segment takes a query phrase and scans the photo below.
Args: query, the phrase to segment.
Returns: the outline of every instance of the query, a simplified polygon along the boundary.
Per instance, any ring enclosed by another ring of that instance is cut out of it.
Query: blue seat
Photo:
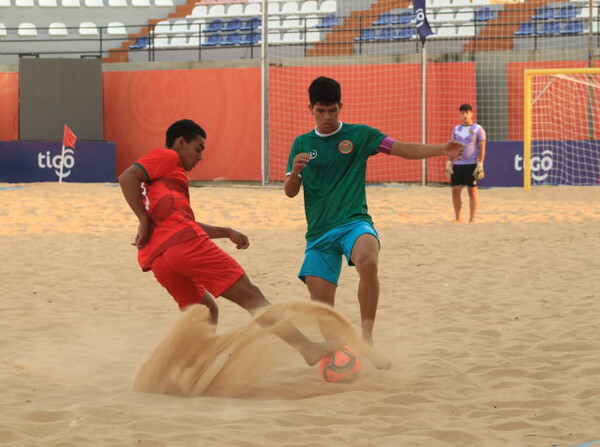
[[[516,35],[532,35],[536,34],[536,23],[532,22],[526,22],[521,24],[519,30],[514,33]]]
[[[392,16],[392,24],[405,24],[410,23],[413,19],[413,13],[410,11],[406,10]]]
[[[407,40],[412,38],[415,34],[415,28],[413,27],[402,27],[404,28],[400,28],[396,31],[395,38],[395,39],[400,40]]]
[[[244,30],[253,30],[257,29],[261,27],[261,19],[257,17],[252,17],[242,24],[241,28],[239,29]]]
[[[487,21],[492,20],[496,18],[496,11],[489,7],[484,7],[477,10],[472,20],[475,21]]]
[[[203,46],[219,46],[222,44],[223,40],[223,36],[221,33],[217,32],[218,33],[210,34],[206,42],[202,43]]]
[[[208,25],[208,27],[203,31],[206,33],[212,33],[221,32],[223,29],[223,21],[220,19],[213,19]]]
[[[575,6],[573,5],[564,5],[560,7],[555,9],[554,14],[554,18],[557,19],[569,19],[573,18],[577,16],[577,10]]]
[[[241,43],[242,39],[242,34],[238,31],[225,35],[225,40],[221,42],[221,45],[226,46],[238,45]]]
[[[134,44],[129,46],[129,49],[144,49],[148,47],[149,42],[149,38],[147,37],[137,37]]]
[[[556,22],[552,21],[554,22],[545,22],[542,27],[538,32],[537,34],[542,35],[549,35],[560,34],[561,29],[560,28],[560,22]]]
[[[539,20],[544,20],[553,19],[554,17],[554,8],[549,6],[541,6],[543,7],[539,7],[536,11],[536,13],[533,17],[532,15],[532,19]]]
[[[391,25],[392,23],[392,15],[390,12],[386,12],[379,15],[377,20],[372,22],[372,25],[379,26],[384,26]]]
[[[336,14],[331,14],[326,16],[322,17],[321,21],[316,25],[316,28],[330,28],[338,25],[338,21],[336,16],[334,15]]]
[[[234,18],[224,23],[223,30],[225,32],[233,32],[238,31],[242,28],[242,23],[241,19],[237,18]]]
[[[261,40],[261,34],[257,32],[253,32],[255,33],[248,33],[242,34],[241,40],[238,45],[251,45],[258,44]]]
[[[362,29],[360,32],[360,36],[355,38],[356,41],[365,41],[374,40],[377,38],[377,34],[375,29],[371,28],[366,28],[368,29]]]
[[[577,20],[575,21],[568,21],[561,30],[561,34],[568,35],[573,35],[582,34],[584,31],[584,26],[582,21],[581,20]]]
[[[385,27],[387,28],[381,28],[376,38],[378,40],[391,40],[395,38],[396,33],[395,29],[390,27]]]

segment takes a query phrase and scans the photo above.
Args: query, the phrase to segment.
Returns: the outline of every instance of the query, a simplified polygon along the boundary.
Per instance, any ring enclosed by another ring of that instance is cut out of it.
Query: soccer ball
[[[342,349],[324,357],[319,361],[318,365],[320,374],[326,382],[334,383],[343,382],[348,383],[356,380],[361,369],[361,365],[360,360],[353,350],[346,346],[345,345]]]

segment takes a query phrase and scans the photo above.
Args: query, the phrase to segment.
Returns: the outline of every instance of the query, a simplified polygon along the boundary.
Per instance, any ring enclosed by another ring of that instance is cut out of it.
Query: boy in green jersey
[[[290,152],[284,189],[287,197],[295,197],[303,186],[305,214],[308,226],[306,235],[307,243],[304,261],[298,277],[307,284],[311,299],[333,306],[343,255],[350,265],[354,265],[359,275],[358,297],[360,308],[363,340],[373,344],[373,330],[380,290],[378,272],[379,239],[367,209],[365,185],[366,179],[366,165],[368,157],[381,152],[409,159],[421,159],[443,155],[455,159],[460,158],[463,144],[451,140],[441,145],[430,145],[395,141],[379,131],[365,125],[343,123],[338,119],[342,108],[340,84],[335,80],[320,76],[312,82],[308,90],[310,103],[308,107],[315,119],[316,125],[315,129],[295,139]]]

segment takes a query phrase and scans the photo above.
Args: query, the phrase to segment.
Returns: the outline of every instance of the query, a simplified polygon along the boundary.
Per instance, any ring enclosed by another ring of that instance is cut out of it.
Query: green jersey
[[[296,138],[291,149],[287,167],[288,175],[292,170],[294,157],[300,153],[310,153],[311,159],[301,173],[304,196],[305,213],[308,226],[306,237],[308,243],[334,228],[353,221],[365,221],[373,223],[367,208],[365,187],[367,160],[369,156],[377,154],[379,145],[385,135],[376,129],[363,125],[342,123],[338,131],[322,137],[314,130]]]

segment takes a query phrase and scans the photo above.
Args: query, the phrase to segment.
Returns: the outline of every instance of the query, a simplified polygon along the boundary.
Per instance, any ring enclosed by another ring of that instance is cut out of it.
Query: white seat
[[[225,16],[225,9],[224,5],[220,4],[216,4],[209,7],[207,15],[210,17],[221,17]]]
[[[185,35],[183,34],[180,34],[173,36],[170,41],[169,44],[170,47],[185,47],[187,44],[187,39]]]
[[[157,7],[173,7],[175,6],[173,0],[154,0],[154,5]]]
[[[261,4],[259,3],[247,3],[245,7],[244,8],[243,15],[246,16],[260,16],[262,12]],[[271,11],[272,5],[269,5],[269,12],[273,14],[273,11]]]
[[[36,25],[32,23],[25,22],[18,25],[18,35],[22,37],[28,37],[37,36],[37,30]]]
[[[127,30],[123,23],[119,22],[110,22],[107,27],[107,31],[108,35],[117,36],[129,35],[128,34]]]
[[[472,2],[471,0],[452,0],[452,6],[457,7],[467,6],[471,6]]]
[[[269,31],[268,38],[269,44],[277,44],[281,43],[281,33],[277,32],[274,33],[270,32]]]
[[[301,22],[299,16],[291,15],[286,17],[286,18],[282,20],[281,28],[286,29],[296,29],[300,27],[301,26]]]
[[[269,2],[268,7],[268,11],[269,15],[277,15],[281,13],[280,8],[281,3],[277,2]]]
[[[435,13],[434,17],[432,18],[432,22],[445,22],[452,21],[454,18],[454,10],[450,8],[442,8],[438,10]]]
[[[308,15],[303,18],[302,23],[303,28],[304,26],[308,29],[314,29],[318,25],[319,21],[320,20],[318,15]]]
[[[6,37],[7,35],[6,26],[4,24],[0,23],[0,37]]]
[[[302,2],[300,9],[300,13],[305,14],[310,14],[315,13],[319,11],[318,4],[316,0],[306,0]]]
[[[58,7],[57,0],[39,0],[38,2],[38,6],[43,8],[44,7]]]
[[[589,18],[590,14],[589,9],[589,7],[583,7],[578,15],[579,18]]]
[[[10,0],[0,0],[0,7],[10,7],[11,5],[11,4]]]
[[[202,19],[198,20],[196,20],[190,24],[189,25],[189,31],[193,33],[203,33],[203,32],[206,27],[206,22]]]
[[[191,13],[188,17],[197,17],[202,18],[207,16],[208,14],[208,7],[205,5],[198,5],[193,8],[193,9]]]
[[[47,33],[51,36],[59,37],[66,36],[68,35],[68,31],[66,25],[63,23],[57,22],[50,23]]]
[[[79,34],[83,36],[97,36],[98,34],[98,30],[96,24],[92,22],[82,22],[79,27]]]
[[[306,42],[316,42],[321,40],[320,33],[320,31],[308,31],[306,34]]]
[[[227,16],[234,17],[238,17],[243,15],[244,13],[244,8],[242,4],[237,3],[233,3],[227,7],[226,14]]]
[[[283,3],[283,4],[280,9],[280,13],[285,14],[294,13],[298,13],[299,11],[298,2],[294,1],[290,1]]]
[[[151,0],[131,0],[131,5],[134,7],[149,7],[151,6],[150,1]]]
[[[470,22],[473,17],[473,13],[471,9],[465,10],[466,9],[462,9],[457,12],[456,12],[454,17],[452,20],[453,22],[462,23],[466,22]]]
[[[271,29],[278,29],[282,28],[282,20],[276,17],[269,17],[268,24],[268,28]]]
[[[197,47],[201,45],[200,36],[197,34],[193,34],[195,35],[190,36],[186,43],[186,46],[189,47]]]
[[[161,20],[155,24],[154,30],[154,34],[157,35],[162,35],[169,34],[171,31],[171,26],[169,21],[167,20]]]
[[[178,34],[187,34],[189,30],[188,28],[188,24],[187,20],[183,19],[179,19],[174,22],[171,27],[171,33]]]
[[[456,28],[453,24],[452,26],[440,26],[435,30],[433,35],[429,36],[430,38],[443,37],[454,37],[456,34]]]
[[[282,36],[282,42],[285,43],[299,43],[303,41],[302,38],[301,34],[297,31],[286,31]]]
[[[128,0],[108,0],[108,6],[114,8],[126,7],[128,6],[127,1]]]
[[[473,37],[474,35],[474,28],[470,26],[461,26],[459,25],[456,30],[456,36],[463,37]]]
[[[167,48],[169,45],[169,40],[168,36],[164,35],[158,35],[160,36],[155,36],[154,41],[154,47],[157,48]]]
[[[104,4],[103,0],[85,0],[85,3],[84,3],[86,7],[93,7],[91,8],[98,7],[103,7],[104,5]]]
[[[320,13],[336,13],[337,11],[337,4],[336,0],[324,0],[321,4],[319,10]]]
[[[18,7],[34,7],[34,1],[32,0],[15,0],[15,6]]]
[[[80,0],[62,0],[62,6],[65,7],[80,7]]]

